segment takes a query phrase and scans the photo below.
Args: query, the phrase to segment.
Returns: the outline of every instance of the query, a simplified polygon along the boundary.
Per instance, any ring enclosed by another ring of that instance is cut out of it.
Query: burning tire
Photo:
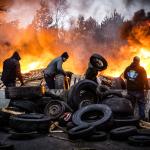
[[[137,134],[137,128],[134,126],[126,126],[122,127],[111,130],[110,135],[111,139],[116,140],[124,140],[128,138],[129,136],[133,136],[133,135]]]
[[[43,87],[39,86],[32,86],[28,87],[9,87],[5,89],[6,97],[9,99],[29,99],[38,98],[42,97],[44,93],[43,94],[44,90],[43,92]]]
[[[65,89],[65,85],[64,76],[65,75],[59,74],[55,76],[55,89]]]
[[[77,110],[79,107],[79,103],[80,105],[81,101],[85,100],[89,100],[93,102],[94,103],[96,103],[98,100],[98,95],[97,97],[96,92],[97,84],[95,82],[88,80],[84,80],[80,81],[76,84],[73,86],[72,87],[69,91],[68,96],[68,100],[67,102],[70,107],[74,110]]]
[[[112,111],[114,116],[117,116],[119,114],[121,116],[126,116],[133,115],[133,110],[131,102],[127,99],[118,97],[116,97],[112,98],[106,99],[101,103],[104,104],[110,107]]]
[[[51,121],[50,117],[46,116],[45,116],[42,114],[23,114],[25,115],[12,116],[10,117],[10,121],[9,123],[11,128],[15,130],[15,131],[22,132],[31,132],[35,131],[44,132],[48,132],[49,126],[51,122]]]
[[[128,138],[128,142],[130,145],[139,146],[144,146],[142,147],[146,146],[150,146],[150,136],[136,135],[134,136],[132,136]]]
[[[77,111],[73,114],[72,120],[74,124],[81,126],[82,125],[86,125],[84,124],[100,128],[102,128],[110,121],[112,116],[112,112],[110,108],[106,105],[98,104],[92,104],[94,105],[90,105],[82,108]]]

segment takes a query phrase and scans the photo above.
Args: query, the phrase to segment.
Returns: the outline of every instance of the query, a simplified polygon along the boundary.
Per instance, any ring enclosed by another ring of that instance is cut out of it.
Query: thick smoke
[[[99,23],[103,20],[105,16],[108,16],[114,12],[114,10],[115,10],[123,16],[125,16],[125,19],[131,19],[131,18],[135,11],[139,11],[137,10],[142,9],[148,10],[150,6],[150,1],[148,0],[73,0],[46,0],[1,0],[1,4],[0,7],[5,1],[5,5],[11,1],[11,4],[13,2],[8,10],[7,17],[6,16],[7,21],[19,20],[20,24],[20,27],[25,27],[32,22],[37,10],[39,9],[41,2],[45,1],[45,2],[49,3],[49,7],[50,9],[53,7],[52,4],[61,1],[65,1],[68,7],[67,8],[64,13],[63,18],[63,25],[67,26],[68,28],[68,20],[72,17],[76,17],[80,15],[82,15],[86,17],[84,18],[94,17]]]

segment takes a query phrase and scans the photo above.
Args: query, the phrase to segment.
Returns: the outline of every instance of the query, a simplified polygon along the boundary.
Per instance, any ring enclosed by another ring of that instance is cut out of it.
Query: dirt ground
[[[53,134],[55,137],[50,137],[47,135],[40,135],[34,139],[30,140],[11,140],[8,138],[9,136],[10,135],[2,132],[0,132],[0,140],[12,144],[14,144],[15,148],[15,150],[150,150],[150,147],[136,147],[128,145],[127,141],[121,141],[123,142],[115,141],[111,141],[108,136],[108,140],[100,142],[86,142],[82,140],[72,141],[68,141],[67,135],[66,135],[63,133],[57,133]],[[56,138],[56,137],[62,137],[66,139],[67,140],[63,140]]]

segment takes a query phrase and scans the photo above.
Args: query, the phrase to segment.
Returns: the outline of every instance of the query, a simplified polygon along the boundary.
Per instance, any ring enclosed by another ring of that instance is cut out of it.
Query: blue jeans
[[[134,109],[135,107],[136,102],[137,102],[139,110],[139,113],[140,119],[144,119],[145,117],[145,98],[144,91],[128,91],[128,94],[130,97],[131,102],[133,106]]]

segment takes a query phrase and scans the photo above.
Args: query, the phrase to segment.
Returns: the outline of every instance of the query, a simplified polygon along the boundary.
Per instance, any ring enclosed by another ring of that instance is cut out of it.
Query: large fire
[[[131,26],[126,29],[129,33],[126,37],[126,44],[122,45],[118,48],[115,49],[110,46],[114,43],[109,42],[109,37],[108,40],[108,45],[94,41],[88,34],[91,34],[91,31],[85,34],[85,27],[82,31],[76,28],[67,30],[61,30],[60,28],[52,27],[49,28],[49,23],[52,19],[48,17],[49,21],[47,23],[47,16],[45,21],[41,23],[41,15],[42,14],[44,18],[45,12],[47,15],[47,8],[42,9],[37,13],[41,14],[32,21],[34,22],[26,28],[22,29],[18,28],[18,22],[4,23],[0,25],[0,71],[2,71],[2,62],[7,58],[11,56],[13,52],[17,49],[21,56],[21,69],[23,73],[28,72],[32,70],[45,68],[51,60],[61,55],[65,51],[69,52],[69,57],[68,61],[64,63],[64,69],[72,72],[78,74],[84,74],[88,65],[89,57],[94,53],[99,53],[107,59],[108,63],[108,67],[102,74],[109,76],[117,77],[121,75],[126,67],[131,63],[134,56],[136,55],[141,58],[141,64],[146,70],[149,78],[150,76],[150,25],[150,21],[145,20],[138,23],[133,22]],[[40,21],[40,26],[38,25]],[[127,29],[131,28],[130,30]]]

